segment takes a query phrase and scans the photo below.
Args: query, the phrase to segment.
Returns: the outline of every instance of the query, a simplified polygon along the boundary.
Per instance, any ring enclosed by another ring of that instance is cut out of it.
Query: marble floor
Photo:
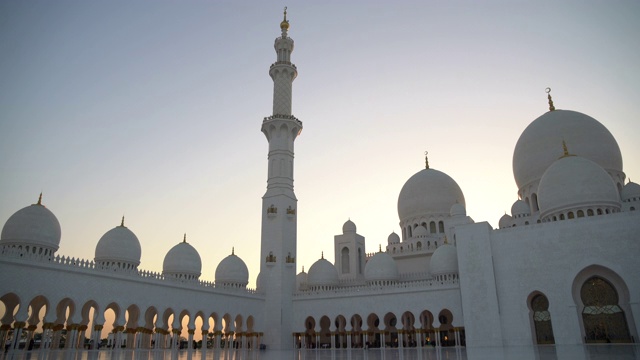
[[[601,345],[577,345],[466,348],[431,348],[391,349],[359,349],[347,350],[335,349],[278,351],[274,350],[253,351],[228,349],[218,350],[208,349],[204,355],[201,351],[173,350],[96,350],[91,351],[81,350],[49,350],[17,351],[0,354],[0,360],[338,360],[498,360],[520,359],[525,360],[571,360],[575,359],[604,360],[614,359],[619,360],[640,360],[640,344],[603,344]]]

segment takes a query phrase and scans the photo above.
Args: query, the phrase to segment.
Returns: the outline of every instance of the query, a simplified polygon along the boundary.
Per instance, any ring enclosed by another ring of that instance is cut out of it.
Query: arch
[[[320,337],[319,338],[319,347],[331,347],[331,330],[330,332],[331,321],[328,316],[325,315],[320,318],[319,324],[320,328],[319,333]]]
[[[337,348],[347,348],[346,326],[347,324],[345,316],[339,314],[335,319],[334,323],[336,331],[335,338],[335,343]]]
[[[348,274],[350,271],[350,265],[349,250],[346,246],[342,248],[341,253],[341,270],[342,274]]]
[[[396,316],[393,312],[389,312],[385,314],[383,320],[384,326],[382,330],[384,331],[384,337],[385,347],[398,347],[398,341],[400,341],[398,335],[398,328],[397,330],[398,321]],[[373,346],[378,347],[382,345],[381,343],[383,339],[377,334]]]
[[[438,224],[438,232],[440,233],[444,233],[445,231],[444,223],[443,221],[439,221]]]
[[[440,344],[443,346],[455,346],[455,337],[453,324],[453,316],[452,312],[448,309],[444,309],[439,312],[438,319],[440,324],[439,328]]]
[[[533,339],[535,344],[541,345],[542,344],[555,344],[555,339],[553,333],[553,329],[551,319],[551,315],[549,311],[549,302],[547,297],[541,291],[534,291],[528,296],[527,303],[529,310],[529,317],[531,322]]]
[[[429,229],[430,233],[435,234],[437,232],[436,229],[436,225],[435,221],[431,221],[429,227]]]
[[[614,271],[606,267],[598,265],[591,265],[579,272],[574,279],[572,286],[572,294],[577,307],[582,336],[585,343],[593,343],[612,342],[627,343],[632,342],[633,335],[636,331],[633,320],[629,321],[627,317],[631,312],[629,303],[630,299],[630,294],[627,286],[623,279]]]

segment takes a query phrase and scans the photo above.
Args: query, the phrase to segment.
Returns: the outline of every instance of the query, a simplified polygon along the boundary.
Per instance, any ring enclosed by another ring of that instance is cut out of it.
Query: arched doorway
[[[619,305],[619,299],[618,294],[614,286],[607,280],[599,276],[592,276],[583,283],[580,292],[580,297],[584,305],[582,312],[582,317],[585,333],[585,342],[592,343],[622,342],[624,343],[631,342],[631,336],[624,312]]]

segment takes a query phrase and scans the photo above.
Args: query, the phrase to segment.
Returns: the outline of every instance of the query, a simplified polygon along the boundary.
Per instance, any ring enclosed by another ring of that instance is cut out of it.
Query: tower
[[[281,23],[281,36],[276,38],[274,46],[277,54],[277,61],[270,66],[269,74],[274,81],[273,115],[264,118],[261,129],[269,142],[267,191],[263,197],[262,207],[261,258],[260,274],[262,287],[265,293],[264,326],[271,330],[264,335],[264,342],[271,349],[288,349],[292,347],[292,298],[295,287],[297,203],[293,188],[294,141],[302,129],[302,122],[291,114],[292,84],[297,75],[296,67],[289,60],[294,47],[294,42],[287,34],[289,26],[284,8],[284,19]]]

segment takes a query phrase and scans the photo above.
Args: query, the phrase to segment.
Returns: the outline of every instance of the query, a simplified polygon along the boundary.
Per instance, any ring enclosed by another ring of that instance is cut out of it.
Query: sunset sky
[[[295,189],[298,200],[298,271],[309,268],[322,254],[333,261],[333,237],[350,217],[367,241],[367,252],[375,252],[392,231],[400,233],[396,199],[405,180],[424,167],[424,151],[428,150],[430,166],[455,178],[465,195],[468,216],[495,226],[518,197],[511,164],[515,142],[528,124],[548,110],[545,88],[551,86],[555,107],[587,113],[605,125],[620,144],[626,175],[636,182],[640,179],[640,2],[636,1],[398,1],[225,1],[8,1],[0,2],[0,218],[2,225],[14,212],[35,202],[43,191],[43,203],[57,216],[62,228],[61,255],[93,260],[97,240],[125,217],[125,225],[137,235],[142,247],[141,269],[161,272],[164,255],[187,234],[187,241],[199,251],[203,265],[201,279],[213,281],[216,265],[234,249],[249,267],[251,288],[258,274],[262,195],[266,191],[267,142],[260,130],[262,118],[272,114],[272,82],[267,70],[276,57],[273,46],[286,4],[295,46],[292,58],[300,73],[293,86],[293,114],[305,123],[295,149]]]

